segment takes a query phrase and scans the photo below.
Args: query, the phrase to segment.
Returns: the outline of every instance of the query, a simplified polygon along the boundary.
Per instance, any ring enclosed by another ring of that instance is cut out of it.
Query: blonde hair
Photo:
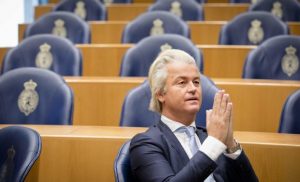
[[[188,64],[192,64],[196,66],[196,63],[193,57],[181,50],[175,49],[170,49],[165,51],[164,51],[158,55],[158,56],[154,61],[151,66],[149,70],[148,78],[151,91],[151,98],[149,108],[151,110],[160,113],[162,112],[162,105],[156,97],[158,93],[162,93],[166,91],[165,85],[168,74],[167,70],[166,68],[168,64],[176,62],[182,62]]]

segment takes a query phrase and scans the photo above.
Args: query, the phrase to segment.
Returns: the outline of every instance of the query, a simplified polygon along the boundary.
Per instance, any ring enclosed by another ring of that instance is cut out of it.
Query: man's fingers
[[[232,108],[233,106],[231,102],[227,104],[225,115],[225,122],[230,122],[232,115]]]
[[[219,91],[215,94],[213,106],[213,111],[211,111],[215,114],[217,114],[219,111],[220,106],[221,102],[224,92],[224,90],[220,90],[222,91]]]
[[[228,103],[229,95],[228,94],[224,94],[222,98],[220,106],[219,113],[222,114],[225,112],[226,112],[226,108]]]

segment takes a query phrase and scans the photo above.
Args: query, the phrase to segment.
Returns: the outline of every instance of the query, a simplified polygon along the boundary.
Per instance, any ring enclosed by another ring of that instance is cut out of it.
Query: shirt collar
[[[183,126],[185,126],[185,125],[177,121],[172,120],[163,115],[161,115],[161,121],[165,124],[170,128],[172,132],[174,132],[179,128]],[[193,121],[190,126],[191,126],[195,128],[196,128],[195,121]]]

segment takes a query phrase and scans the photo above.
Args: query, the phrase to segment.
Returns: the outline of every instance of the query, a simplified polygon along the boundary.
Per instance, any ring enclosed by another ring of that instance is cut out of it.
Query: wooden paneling
[[[296,90],[300,88],[300,83],[296,81],[262,80],[227,79],[213,79],[213,80],[219,88],[226,90],[230,94],[234,107],[234,130],[244,131],[276,132],[278,128],[279,124],[282,107],[287,97]],[[114,126],[118,126],[120,118],[123,100],[129,90],[140,84],[144,81],[144,78],[128,78],[124,77],[120,78],[87,77],[77,78],[66,77],[66,81],[74,91],[75,98],[74,117],[73,123],[76,125],[91,125]]]
[[[42,153],[27,177],[26,181],[39,181],[48,182],[53,181],[62,182],[97,181],[114,182],[113,164],[116,156],[121,145],[137,133],[145,131],[145,128],[100,127],[80,126],[38,126],[31,125],[27,126],[38,131],[42,138]],[[298,181],[300,174],[298,169],[300,158],[300,135],[279,134],[275,133],[235,132],[235,137],[242,145],[243,149],[246,153],[260,181],[265,182]],[[6,125],[0,125],[1,128]]]

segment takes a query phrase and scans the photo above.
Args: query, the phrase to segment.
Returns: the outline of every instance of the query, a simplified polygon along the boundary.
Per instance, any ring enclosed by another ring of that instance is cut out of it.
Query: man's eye
[[[180,81],[179,83],[178,81],[178,85],[184,85],[186,83],[184,81]]]
[[[200,81],[194,81],[194,85],[200,85]]]

